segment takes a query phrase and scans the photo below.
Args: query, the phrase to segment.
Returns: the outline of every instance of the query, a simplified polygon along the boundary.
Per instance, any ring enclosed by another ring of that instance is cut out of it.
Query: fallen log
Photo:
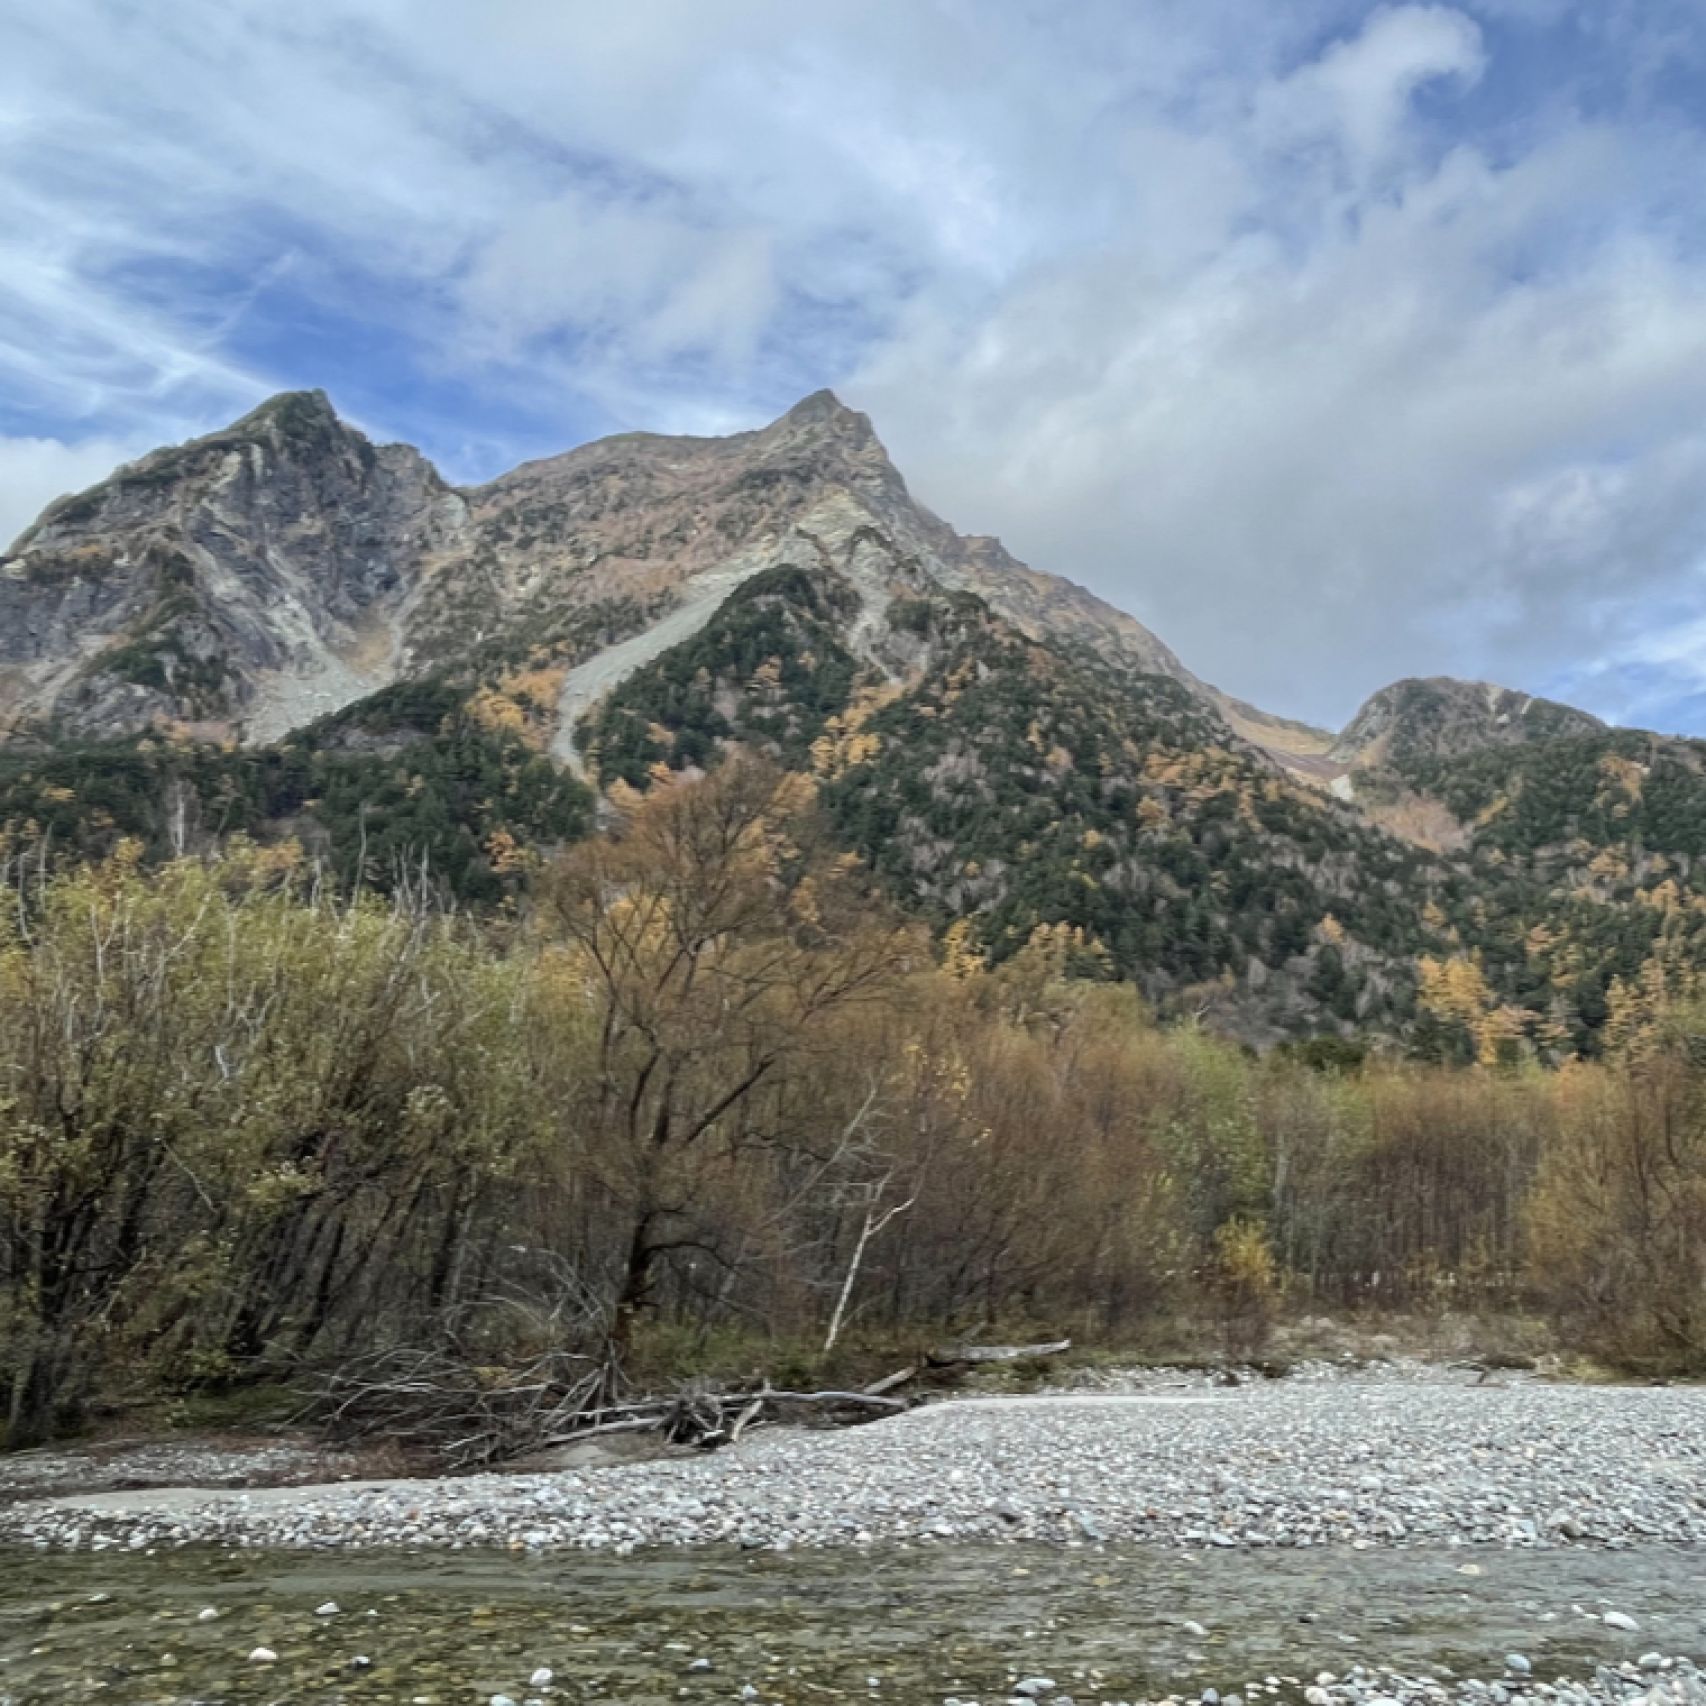
[[[954,1346],[928,1352],[926,1360],[930,1366],[940,1368],[964,1365],[979,1365],[1048,1358],[1065,1352],[1071,1348],[1070,1338],[1046,1343],[1016,1346]]]
[[[757,1391],[696,1395],[691,1400],[659,1399],[640,1401],[631,1406],[608,1406],[587,1415],[603,1418],[567,1428],[529,1445],[530,1450],[554,1448],[610,1434],[659,1431],[708,1448],[733,1443],[758,1420],[767,1404],[853,1408],[898,1412],[908,1409],[908,1401],[873,1392],[832,1390],[804,1392],[764,1388]],[[735,1411],[735,1421],[725,1430],[722,1417]]]
[[[737,1445],[746,1429],[759,1417],[764,1401],[763,1395],[754,1398],[741,1411],[728,1433],[728,1444],[732,1446]]]
[[[914,1379],[918,1371],[916,1367],[905,1367],[860,1389],[865,1396],[882,1396]]]
[[[575,1444],[601,1436],[660,1430],[664,1424],[665,1418],[661,1413],[635,1416],[620,1420],[598,1423],[542,1439],[528,1447],[528,1453]]]
[[[909,1408],[907,1400],[869,1392],[832,1390],[806,1393],[768,1389],[760,1393],[730,1394],[719,1400],[724,1404],[740,1404],[758,1398],[766,1402],[782,1402],[802,1404],[837,1405],[899,1411]]]

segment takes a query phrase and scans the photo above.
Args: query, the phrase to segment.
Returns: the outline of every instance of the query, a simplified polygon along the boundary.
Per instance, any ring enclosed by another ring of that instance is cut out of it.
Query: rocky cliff
[[[974,592],[1023,633],[1081,649],[1115,666],[1173,678],[1250,739],[1279,751],[1312,750],[1328,738],[1230,699],[1198,680],[1153,633],[1078,584],[1020,563],[993,538],[961,535],[913,498],[866,418],[822,390],[763,429],[716,439],[626,434],[522,466],[484,486],[455,491],[409,446],[375,446],[339,420],[322,392],[281,395],[218,434],[153,454],[49,510],[0,563],[0,712],[12,726],[50,724],[77,735],[110,735],[168,722],[263,743],[393,681],[474,662],[579,664],[689,606],[715,606],[713,595],[771,567],[830,568],[859,589],[855,644],[879,634],[889,601],[931,590]]]
[[[418,453],[404,446],[377,447],[339,421],[323,392],[278,396],[225,430],[127,465],[96,487],[53,505],[0,562],[0,713],[11,723],[51,723],[79,735],[119,734],[165,721],[265,740],[381,685],[395,674],[403,617],[432,557],[463,529],[465,506]]]

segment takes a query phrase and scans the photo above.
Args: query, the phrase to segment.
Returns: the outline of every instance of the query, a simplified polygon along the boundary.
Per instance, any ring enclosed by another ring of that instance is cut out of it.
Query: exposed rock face
[[[690,633],[726,592],[768,568],[830,569],[857,589],[862,608],[845,639],[855,654],[899,672],[885,611],[892,599],[934,589],[973,592],[1023,634],[1089,652],[1106,664],[1177,681],[1229,729],[1318,786],[1339,786],[1346,770],[1600,728],[1587,714],[1492,687],[1443,680],[1402,682],[1373,697],[1341,737],[1262,712],[1199,680],[1153,633],[1078,584],[1020,563],[994,538],[960,535],[912,497],[866,418],[820,390],[765,428],[718,439],[625,434],[522,466],[482,487],[455,491],[409,446],[376,446],[340,421],[322,392],[282,394],[220,433],[148,456],[83,494],[55,503],[0,561],[0,727],[51,726],[78,736],[123,735],[163,722],[267,742],[398,679],[483,661],[567,667],[564,706],[576,715],[627,666]]]
[[[934,587],[976,592],[1024,632],[1087,644],[1103,656],[1202,687],[1164,645],[1137,622],[1067,580],[1028,569],[992,538],[961,536],[912,497],[865,416],[821,390],[762,430],[715,439],[626,434],[524,466],[468,494],[475,556],[496,587],[510,626],[540,610],[618,596],[648,602],[680,596],[685,583],[713,573],[737,581],[771,567],[831,568],[859,586],[873,618],[892,594]],[[416,642],[423,655],[445,649],[424,611]],[[441,610],[454,606],[454,594],[435,600]]]
[[[322,392],[280,395],[221,433],[146,456],[85,493],[56,503],[0,561],[0,716],[86,736],[126,734],[164,720],[267,741],[396,679],[463,661],[482,647],[513,656],[554,646],[575,661],[769,567],[834,568],[858,588],[865,607],[851,639],[876,644],[890,598],[932,587],[974,591],[1025,633],[1068,641],[1140,671],[1170,675],[1219,708],[1229,706],[1140,624],[1069,581],[1027,568],[992,538],[963,537],[913,499],[866,418],[821,391],[764,429],[719,439],[623,434],[520,467],[483,487],[455,492],[414,449],[374,445],[339,421]]]
[[[322,392],[280,395],[221,433],[146,456],[83,494],[55,503],[0,562],[0,708],[12,722],[50,723],[79,736],[119,735],[168,719],[266,739],[363,694],[391,677],[400,618],[431,557],[462,531],[464,505],[417,452],[403,446],[376,447],[339,421]]]
[[[1390,767],[1401,771],[1419,761],[1456,757],[1489,747],[1514,746],[1603,731],[1605,725],[1590,714],[1565,705],[1488,684],[1442,677],[1403,680],[1370,697],[1334,743],[1329,757],[1337,763],[1358,768]]]

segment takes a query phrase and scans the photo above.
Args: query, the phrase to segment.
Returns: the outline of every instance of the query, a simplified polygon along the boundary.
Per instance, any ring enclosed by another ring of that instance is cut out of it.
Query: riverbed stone
[[[21,1501],[0,1506],[0,1541],[69,1548],[223,1546],[604,1549],[624,1556],[641,1547],[732,1543],[751,1549],[998,1540],[1230,1548],[1517,1547],[1706,1543],[1706,1389],[1599,1389],[1518,1379],[1487,1387],[1441,1375],[1310,1376],[1216,1389],[1182,1374],[1171,1387],[1146,1370],[1123,1389],[992,1400],[949,1400],[851,1430],[774,1429],[743,1441],[740,1451],[592,1469],[240,1493],[139,1490],[90,1504]],[[1093,1536],[1080,1498],[1094,1488]]]

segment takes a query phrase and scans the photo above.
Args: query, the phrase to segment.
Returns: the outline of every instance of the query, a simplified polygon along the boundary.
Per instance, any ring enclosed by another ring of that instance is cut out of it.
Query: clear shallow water
[[[1649,1651],[1706,1656],[1706,1553],[1654,1549],[1634,1552],[1346,1551],[1184,1554],[1149,1548],[956,1547],[782,1554],[719,1551],[573,1556],[221,1553],[58,1555],[0,1551],[0,1701],[174,1703],[482,1703],[500,1691],[524,1701],[536,1666],[555,1671],[552,1699],[575,1702],[731,1702],[750,1681],[765,1701],[938,1703],[949,1694],[999,1701],[1015,1677],[1046,1673],[1081,1701],[1239,1689],[1270,1674],[1304,1678],[1360,1661],[1420,1673],[1498,1676],[1506,1652],[1526,1653],[1539,1675],[1574,1674]],[[1633,1614],[1641,1632],[1623,1635],[1571,1609]],[[275,1649],[277,1664],[249,1664],[255,1646]],[[1207,1638],[1191,1638],[1178,1625],[1189,1618],[1208,1626]],[[342,1607],[336,1618],[313,1615],[327,1599]]]

